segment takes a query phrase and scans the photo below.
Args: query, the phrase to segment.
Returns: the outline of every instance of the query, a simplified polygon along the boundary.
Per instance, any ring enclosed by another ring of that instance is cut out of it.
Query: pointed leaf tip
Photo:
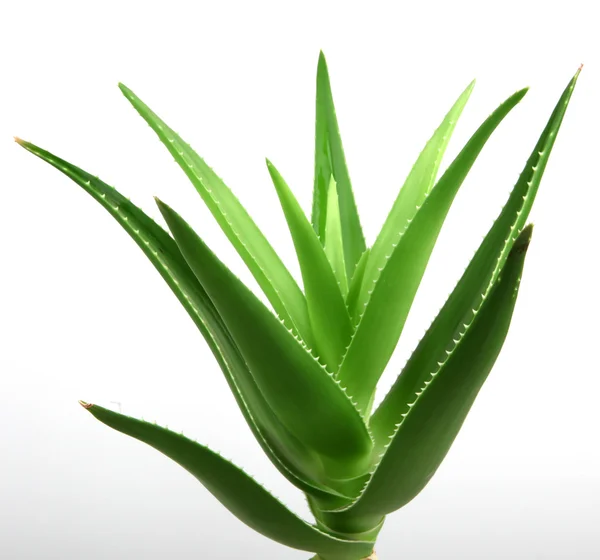
[[[514,244],[511,252],[519,253],[526,252],[528,248],[531,241],[533,229],[533,222],[524,227]]]
[[[90,409],[93,405],[92,403],[88,403],[82,400],[80,400],[78,401],[81,406],[86,409]]]

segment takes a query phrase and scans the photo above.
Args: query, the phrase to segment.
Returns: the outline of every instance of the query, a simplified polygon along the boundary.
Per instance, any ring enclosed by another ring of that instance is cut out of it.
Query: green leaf
[[[200,331],[214,355],[251,430],[268,457],[286,478],[303,491],[316,496],[328,503],[338,503],[338,492],[317,481],[324,478],[323,468],[320,460],[296,439],[280,422],[269,407],[253,379],[246,365],[214,305],[186,263],[175,242],[166,232],[140,209],[116,190],[92,175],[56,156],[28,142],[17,139],[19,144],[69,177],[95,199],[123,228],[137,244],[166,282]]]
[[[349,291],[346,300],[346,304],[350,314],[352,321],[355,321],[357,316],[357,307],[358,299],[361,289],[367,262],[370,254],[370,249],[366,249],[359,260],[351,280]]]
[[[334,479],[353,478],[365,472],[372,447],[372,440],[360,414],[349,397],[330,373],[312,356],[308,350],[262,303],[249,289],[226,268],[179,215],[166,205],[157,199],[159,207],[186,261],[212,300],[237,344],[260,390],[278,418],[302,443],[319,454],[330,477]]]
[[[315,169],[312,220],[313,226],[322,244],[326,244],[327,202],[327,192],[331,175],[335,179],[338,191],[345,262],[347,278],[350,278],[359,259],[366,247],[348,172],[336,115],[326,61],[322,51],[319,57],[317,73],[315,146]]]
[[[525,94],[526,90],[521,90],[513,95],[497,108],[479,128],[449,167],[427,197],[415,216],[400,227],[398,240],[390,249],[390,253],[378,264],[379,276],[370,285],[363,279],[363,290],[370,292],[370,297],[360,318],[351,343],[342,363],[338,376],[342,384],[355,399],[359,408],[364,409],[371,400],[377,382],[395,348],[442,225],[459,188],[489,137],[503,119]],[[367,266],[374,260],[372,252]]]
[[[527,226],[515,242],[500,276],[470,322],[464,325],[461,337],[446,357],[413,396],[408,411],[403,414],[368,483],[354,504],[345,508],[345,516],[376,519],[400,508],[414,498],[429,481],[443,460],[462,425],[478,393],[494,364],[507,334],[515,304],[526,252],[530,241],[532,226]]]
[[[126,86],[119,83],[120,89],[133,106],[156,133],[193,184],[220,226],[246,264],[276,312],[288,328],[292,328],[308,344],[312,343],[309,321],[305,298],[297,284],[261,231],[232,192],[195,151],[187,144]]]
[[[389,442],[388,437],[393,433],[402,413],[409,411],[407,405],[439,362],[443,360],[458,338],[464,324],[470,321],[473,314],[472,310],[480,307],[483,296],[496,281],[518,234],[527,220],[556,137],[565,113],[578,76],[579,70],[565,89],[510,195],[509,199],[478,249],[454,290],[419,344],[391,389],[370,420],[370,426],[376,441],[377,453]]]
[[[259,533],[279,543],[297,549],[325,554],[333,560],[360,559],[372,551],[373,543],[361,541],[349,541],[328,534],[298,517],[249,475],[241,469],[210,449],[168,429],[114,412],[106,408],[79,401],[96,418],[107,426],[147,444],[164,454],[189,472],[238,519]]]
[[[351,336],[350,318],[334,272],[321,245],[311,225],[290,189],[280,174],[271,162],[267,160],[268,169],[274,184],[292,236],[301,270],[316,351],[330,371],[336,372]]]
[[[433,186],[444,154],[458,120],[474,88],[475,81],[472,81],[459,97],[432,136],[419,156],[400,191],[371,250],[371,258],[364,273],[365,279],[363,286],[371,286],[379,274],[378,268],[390,253],[394,243],[396,243],[400,234],[399,228],[405,225],[409,219],[413,218]],[[364,288],[361,292],[358,304],[359,309],[369,300],[368,288]]]
[[[325,244],[324,249],[335,275],[343,297],[346,298],[348,291],[348,281],[345,264],[340,211],[336,184],[332,175],[328,189]]]

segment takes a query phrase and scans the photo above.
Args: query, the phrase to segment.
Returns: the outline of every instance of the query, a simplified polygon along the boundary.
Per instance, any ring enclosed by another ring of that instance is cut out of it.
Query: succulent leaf
[[[420,342],[391,389],[370,419],[370,427],[377,443],[376,454],[389,442],[388,437],[393,433],[402,413],[407,412],[410,399],[420,388],[438,362],[443,360],[462,330],[463,324],[469,322],[472,316],[472,310],[480,306],[483,295],[496,280],[516,239],[526,221],[533,203],[547,162],[566,110],[578,76],[579,70],[564,91],[509,197],[507,202],[478,249],[452,293]]]
[[[352,321],[355,322],[357,315],[357,306],[367,263],[370,254],[370,250],[368,247],[360,257],[351,280],[346,302]]]
[[[324,53],[320,52],[317,75],[315,145],[315,169],[312,220],[313,227],[322,244],[326,244],[327,203],[329,182],[332,175],[336,181],[339,201],[342,235],[344,246],[344,256],[347,277],[350,278],[359,259],[366,247],[347,167],[334,105],[329,75]]]
[[[254,436],[275,466],[289,481],[304,492],[317,524],[311,525],[294,514],[250,476],[212,450],[168,429],[80,401],[99,421],[156,449],[189,471],[239,519],[262,534],[287,546],[316,553],[313,560],[365,560],[376,557],[372,548],[387,515],[411,501],[429,482],[448,452],[502,348],[510,326],[533,226],[525,225],[581,68],[566,87],[507,201],[462,276],[375,413],[371,415],[376,386],[400,336],[437,238],[458,190],[490,136],[528,90],[518,91],[504,102],[479,127],[436,184],[436,177],[451,135],[473,89],[474,81],[463,91],[423,149],[405,181],[371,250],[366,248],[345,159],[325,57],[321,51],[316,75],[315,172],[311,222],[275,166],[266,161],[291,233],[302,274],[304,293],[244,207],[214,171],[126,86],[119,84],[121,91],[172,154],[254,276],[273,308],[273,313],[216,256],[178,213],[156,198],[172,236],[116,190],[81,169],[28,142],[16,139],[19,144],[66,175],[100,203],[136,242],[178,298],[209,345]]]
[[[371,250],[371,258],[364,273],[365,279],[364,286],[372,286],[379,274],[378,267],[380,267],[398,239],[399,227],[403,226],[409,219],[413,218],[417,210],[423,203],[434,184],[442,159],[458,120],[474,88],[475,82],[473,80],[461,94],[427,143],[413,166],[400,191]],[[358,303],[359,308],[369,300],[368,288],[364,288],[361,293]]]
[[[292,236],[301,270],[311,326],[315,343],[315,355],[321,358],[330,371],[335,372],[350,339],[351,333],[350,318],[333,269],[310,223],[290,189],[274,165],[267,159],[268,169],[274,184]]]
[[[442,225],[458,190],[481,150],[495,129],[509,112],[525,95],[526,90],[521,90],[510,97],[495,110],[477,130],[428,195],[423,204],[405,224],[399,225],[399,237],[389,253],[378,265],[380,274],[369,286],[364,280],[362,290],[368,289],[370,294],[338,373],[339,379],[356,401],[359,408],[364,409],[371,402],[376,385],[395,348]],[[371,253],[368,264],[372,263],[374,257]]]
[[[290,482],[308,494],[314,495],[327,504],[339,504],[341,493],[317,481],[325,478],[320,460],[303,445],[285,428],[274,414],[263,397],[214,305],[187,264],[172,237],[134,204],[116,190],[99,179],[49,152],[18,138],[19,144],[69,177],[103,206],[133,239],[164,279],[202,334],[223,372],[243,415],[257,440],[271,461]]]
[[[121,91],[141,116],[155,132],[188,177],[228,238],[246,264],[276,312],[288,327],[295,331],[308,344],[313,343],[305,298],[294,279],[261,231],[232,192],[217,175],[191,147],[185,142],[125,85],[119,84]]]
[[[240,468],[208,448],[179,434],[157,425],[120,414],[105,408],[80,401],[82,405],[96,418],[107,426],[147,444],[164,454],[189,472],[234,515],[241,521],[256,531],[273,540],[289,547],[318,553],[334,560],[359,559],[370,553],[374,547],[372,542],[345,540],[328,534],[298,517],[254,479]]]
[[[325,244],[324,246],[325,252],[333,270],[343,297],[346,298],[348,291],[348,281],[345,264],[343,242],[339,204],[339,200],[336,183],[332,175],[328,189]]]
[[[349,479],[363,474],[369,462],[368,456],[372,449],[372,439],[359,412],[346,392],[327,370],[312,355],[299,339],[280,322],[246,286],[227,269],[178,214],[161,201],[156,201],[186,261],[216,306],[246,362],[259,388],[274,412],[284,425],[305,445],[319,454],[330,477],[334,479]]]
[[[353,505],[343,508],[342,516],[359,517],[376,519],[400,508],[417,495],[429,481],[446,455],[503,345],[514,309],[526,252],[531,236],[532,227],[528,226],[521,233],[514,244],[501,274],[469,323],[464,325],[460,338],[444,360],[431,371],[429,378],[413,396],[407,412],[403,414],[382,455],[363,491]]]

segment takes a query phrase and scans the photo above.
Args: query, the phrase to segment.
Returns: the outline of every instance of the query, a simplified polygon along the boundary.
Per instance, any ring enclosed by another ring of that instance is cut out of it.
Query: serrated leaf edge
[[[209,445],[200,443],[195,439],[189,438],[182,433],[169,430],[167,425],[163,426],[159,424],[155,421],[151,423],[145,420],[127,416],[127,417],[138,421],[153,425],[169,432],[174,435],[185,439],[189,442],[197,445],[206,449],[210,452],[218,456],[244,475],[249,478],[305,525],[313,529],[322,535],[335,541],[346,544],[354,543],[359,544],[372,544],[371,541],[353,541],[340,538],[324,531],[317,526],[310,523],[300,517],[295,513],[276,495],[271,490],[267,488],[251,474],[245,471],[243,467],[235,463],[223,455],[219,451],[212,449]],[[96,405],[95,404],[79,400],[79,404],[88,411]],[[142,443],[147,443],[139,440]]]

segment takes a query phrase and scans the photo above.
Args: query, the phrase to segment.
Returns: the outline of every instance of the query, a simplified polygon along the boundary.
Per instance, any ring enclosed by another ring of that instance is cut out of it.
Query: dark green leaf
[[[181,435],[156,425],[120,414],[99,406],[79,401],[96,418],[104,424],[151,446],[170,458],[189,472],[234,515],[245,524],[272,540],[293,548],[325,554],[333,560],[359,559],[370,553],[374,543],[344,540],[328,534],[298,517],[243,470],[206,447]]]
[[[308,350],[262,303],[248,288],[227,269],[179,215],[165,204],[157,200],[160,209],[186,261],[215,305],[245,360],[260,390],[277,417],[302,443],[319,454],[330,477],[339,479],[352,478],[365,472],[372,445],[371,438],[361,416],[348,396],[328,371],[312,356]]]

